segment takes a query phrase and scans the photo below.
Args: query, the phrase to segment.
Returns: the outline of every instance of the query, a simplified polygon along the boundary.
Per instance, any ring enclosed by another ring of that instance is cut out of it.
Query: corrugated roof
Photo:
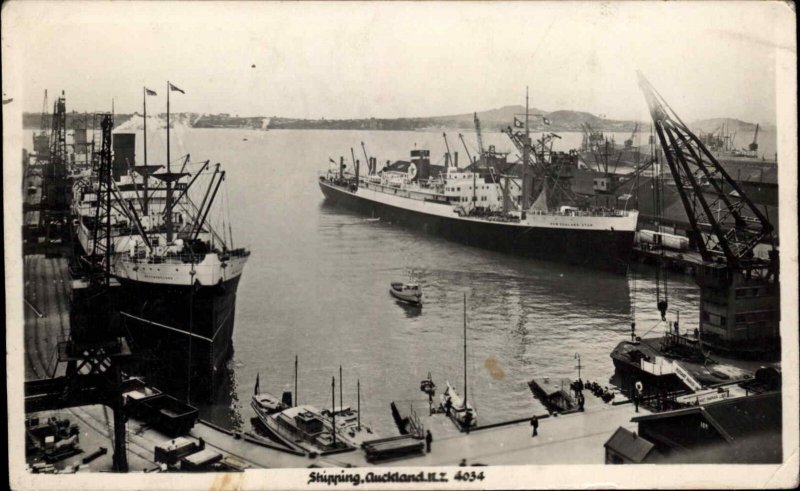
[[[641,463],[650,453],[655,448],[653,443],[620,426],[604,445],[605,448],[609,448],[615,452],[635,463]]]
[[[734,399],[704,406],[705,417],[723,429],[728,436],[734,440],[756,433],[775,431],[781,432],[782,410],[780,392],[772,392],[755,396],[746,397],[741,399]]]
[[[655,414],[636,417],[631,420],[638,423],[655,420],[672,418],[694,413],[700,413],[711,425],[715,427],[726,440],[732,442],[737,439],[757,433],[771,432],[775,431],[780,432],[782,419],[781,398],[781,392],[768,393],[719,401],[703,405]]]

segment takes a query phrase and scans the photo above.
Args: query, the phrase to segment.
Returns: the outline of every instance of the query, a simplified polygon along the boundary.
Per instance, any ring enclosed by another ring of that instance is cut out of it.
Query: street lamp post
[[[577,359],[577,363],[578,377],[579,381],[581,379],[581,375],[580,373],[581,369],[580,356],[578,353],[575,353],[574,358]]]

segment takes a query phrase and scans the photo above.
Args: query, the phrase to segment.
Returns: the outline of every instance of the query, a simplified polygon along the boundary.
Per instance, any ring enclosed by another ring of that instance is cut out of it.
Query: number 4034
[[[484,480],[484,471],[477,472],[473,471],[458,471],[454,476],[454,480],[461,481],[471,482]]]

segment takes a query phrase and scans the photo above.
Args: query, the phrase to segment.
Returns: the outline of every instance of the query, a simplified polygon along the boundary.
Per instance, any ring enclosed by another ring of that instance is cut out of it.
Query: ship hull
[[[389,222],[416,229],[468,245],[529,257],[562,262],[594,268],[624,272],[631,257],[635,232],[616,230],[583,230],[571,228],[563,228],[524,226],[480,220],[473,220],[429,214],[365,198],[328,182],[320,181],[319,185],[327,201],[333,204]]]
[[[236,293],[240,275],[213,286],[185,286],[149,283],[120,278],[123,299],[120,308],[134,351],[140,354],[140,371],[154,379],[166,390],[182,394],[189,390],[192,401],[211,399],[212,390],[220,381],[225,372],[224,367],[233,354],[233,334],[235,315]]]

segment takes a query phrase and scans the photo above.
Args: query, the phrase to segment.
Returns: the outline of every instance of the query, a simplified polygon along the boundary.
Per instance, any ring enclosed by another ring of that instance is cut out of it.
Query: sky
[[[44,89],[51,95],[66,90],[68,110],[110,110],[112,97],[118,113],[141,111],[143,85],[159,93],[148,100],[148,111],[165,111],[167,79],[187,93],[171,95],[172,111],[331,119],[372,117],[385,118],[461,114],[524,103],[525,89],[529,86],[531,106],[548,111],[563,109],[586,111],[613,119],[649,119],[637,82],[635,70],[641,70],[684,120],[731,117],[753,122],[774,123],[776,110],[776,64],[782,54],[795,52],[794,14],[785,4],[765,2],[494,2],[324,3],[214,2],[192,3],[148,2],[11,2],[3,6],[3,44],[4,98],[13,97],[28,111],[41,111]],[[17,77],[6,83],[9,70]],[[15,64],[6,64],[9,51]]]

